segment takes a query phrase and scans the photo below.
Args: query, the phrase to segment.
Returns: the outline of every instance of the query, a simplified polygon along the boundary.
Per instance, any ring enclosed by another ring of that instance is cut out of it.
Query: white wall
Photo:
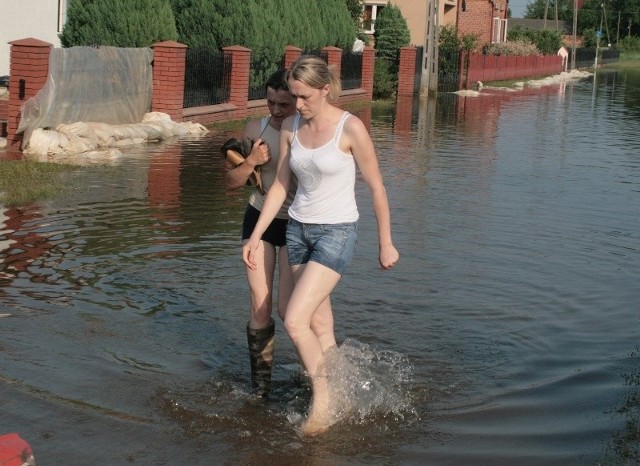
[[[28,38],[33,38],[51,43],[55,47],[60,47],[60,41],[58,36],[65,18],[67,0],[0,0],[0,76],[9,75],[10,55],[10,46],[7,42]]]

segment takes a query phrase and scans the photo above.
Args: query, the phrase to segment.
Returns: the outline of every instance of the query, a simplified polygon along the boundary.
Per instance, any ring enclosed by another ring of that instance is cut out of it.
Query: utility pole
[[[430,92],[437,93],[438,83],[438,44],[439,40],[438,11],[438,0],[428,0],[427,5],[427,12],[425,36],[425,45],[423,55],[423,67],[421,77],[420,96],[427,96]]]
[[[572,32],[573,36],[572,47],[572,70],[576,69],[576,58],[577,36],[577,21],[578,9],[577,5],[579,0],[574,0],[573,9],[573,28]]]

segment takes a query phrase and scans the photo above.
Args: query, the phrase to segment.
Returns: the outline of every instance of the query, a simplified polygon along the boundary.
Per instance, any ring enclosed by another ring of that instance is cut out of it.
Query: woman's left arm
[[[341,141],[341,145],[347,145],[345,152],[351,152],[365,181],[369,187],[372,197],[374,212],[376,216],[379,242],[379,259],[382,269],[389,269],[396,265],[399,258],[399,254],[392,242],[390,211],[387,193],[383,181],[373,143],[366,128],[360,119],[350,116],[345,123],[343,136],[347,136]]]

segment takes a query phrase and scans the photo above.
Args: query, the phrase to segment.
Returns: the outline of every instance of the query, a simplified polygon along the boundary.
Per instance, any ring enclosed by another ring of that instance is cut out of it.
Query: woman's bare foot
[[[327,411],[321,413],[317,413],[317,410],[314,410],[301,425],[301,431],[303,435],[309,437],[321,434],[328,430],[335,422],[335,420],[331,414]]]
[[[331,408],[330,397],[327,385],[327,379],[325,375],[320,382],[314,378],[312,403],[308,416],[301,426],[301,431],[304,436],[314,436],[323,433],[336,422],[335,416]]]

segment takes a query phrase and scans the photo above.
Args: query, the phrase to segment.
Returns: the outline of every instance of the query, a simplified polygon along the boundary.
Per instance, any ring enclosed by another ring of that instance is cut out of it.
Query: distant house
[[[452,25],[457,28],[459,36],[472,33],[478,36],[481,44],[506,41],[508,0],[439,0],[438,5],[438,16],[439,26]],[[385,6],[390,3],[398,7],[406,20],[411,36],[411,45],[420,46],[426,46],[427,26],[429,24],[430,4],[429,0],[365,0],[363,16],[362,29],[366,34],[373,35],[375,31],[375,20]]]
[[[492,43],[505,42],[507,37],[508,9],[508,0],[459,0],[457,11],[456,25],[459,37],[468,34],[474,34],[478,36],[480,46]]]
[[[66,15],[68,0],[32,0],[28,2],[15,0],[7,0],[2,2],[1,12],[3,20],[0,29],[0,76],[9,75],[10,59],[10,46],[8,42],[31,37],[51,43],[55,47],[60,47],[59,35],[66,20]]]

